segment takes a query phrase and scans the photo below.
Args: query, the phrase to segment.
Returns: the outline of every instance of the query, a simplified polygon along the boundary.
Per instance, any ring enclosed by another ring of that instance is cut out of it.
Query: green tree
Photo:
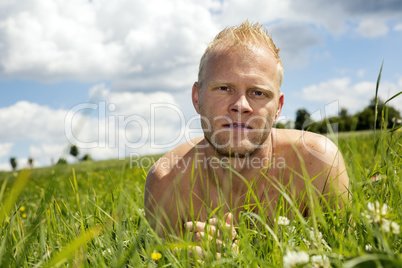
[[[29,157],[28,160],[28,166],[31,168],[33,168],[34,160],[32,157]]]
[[[401,118],[400,114],[394,107],[383,104],[385,103],[380,99],[378,99],[377,106],[377,115],[375,124],[374,125],[375,115],[376,99],[374,98],[370,100],[369,105],[365,108],[361,112],[357,113],[357,118],[358,120],[356,129],[359,130],[370,129],[379,128],[384,125],[388,128],[392,127],[397,120]]]
[[[367,107],[362,111],[357,113],[357,118],[358,120],[356,128],[358,130],[363,130],[372,129],[374,128],[375,112],[371,107]]]
[[[85,154],[81,159],[81,161],[92,161],[93,160],[90,154]]]
[[[17,168],[17,161],[15,157],[11,157],[10,159],[10,163],[12,167],[12,168],[14,172]]]
[[[348,114],[348,112],[346,108],[341,108],[341,110],[339,112],[338,116],[335,120],[338,124],[338,130],[343,132],[345,131],[349,131],[351,128],[351,118]]]
[[[75,145],[71,145],[70,148],[70,153],[69,151],[70,155],[71,155],[77,158],[79,154],[79,148]]]
[[[306,127],[305,123],[309,120],[310,120],[310,113],[305,109],[299,109],[296,111],[295,128],[300,130]]]
[[[289,121],[284,122],[282,121],[278,121],[280,122],[276,122],[274,125],[275,128],[280,129],[291,129],[291,123],[293,122]]]
[[[392,128],[397,121],[402,118],[401,117],[399,111],[395,109],[395,108],[391,106],[383,105],[380,110],[381,112],[381,114],[379,115],[381,118],[381,121],[379,122],[383,122],[383,119],[385,120],[387,129],[388,128]],[[383,118],[382,118],[383,115],[385,117]],[[380,127],[379,125],[378,127]]]
[[[56,164],[58,165],[62,165],[67,164],[67,160],[63,158],[59,158],[59,159]]]

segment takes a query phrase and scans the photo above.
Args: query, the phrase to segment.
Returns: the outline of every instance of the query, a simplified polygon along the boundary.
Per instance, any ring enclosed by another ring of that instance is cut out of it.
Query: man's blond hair
[[[228,27],[221,31],[208,46],[205,51],[201,59],[199,67],[198,80],[199,86],[201,87],[205,66],[207,62],[210,55],[215,51],[221,49],[225,49],[229,50],[235,46],[247,46],[250,44],[254,44],[261,45],[267,48],[272,51],[276,58],[277,62],[277,68],[279,85],[283,84],[282,83],[283,75],[283,64],[281,59],[278,53],[280,49],[276,47],[272,39],[268,33],[268,30],[258,23],[251,23],[247,20],[240,25],[236,26]]]

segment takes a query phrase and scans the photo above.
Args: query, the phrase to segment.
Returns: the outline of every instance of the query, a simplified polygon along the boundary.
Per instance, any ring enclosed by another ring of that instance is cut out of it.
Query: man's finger
[[[200,241],[205,237],[205,233],[203,232],[196,232],[195,235],[195,241],[199,242]]]
[[[229,224],[232,220],[232,214],[230,213],[226,213],[228,214],[225,214],[226,219],[225,217],[226,222],[223,221],[217,218],[212,218],[208,220],[208,223],[196,221],[194,222],[186,222],[184,226],[190,231],[195,232],[193,233],[201,232],[205,233],[208,232],[208,234],[214,236],[215,234],[218,238],[222,238],[222,234],[228,231],[230,235],[232,240],[236,237],[237,233],[233,225]]]
[[[194,255],[201,259],[204,258],[206,254],[205,255],[205,251],[200,247],[198,246],[194,246],[190,248],[190,255],[191,257],[195,257]],[[216,258],[219,259],[221,258],[221,253],[216,252]],[[199,260],[198,261],[202,263],[202,262],[203,261]]]
[[[226,225],[229,225],[231,229],[232,236],[232,240],[235,239],[235,238],[237,234],[235,227],[234,229],[233,218],[233,214],[230,212],[225,214],[226,218]]]
[[[225,222],[217,218],[212,218],[209,220],[209,224],[212,225],[217,226],[218,224],[222,225],[218,227],[222,228],[220,229],[225,228],[226,230],[230,230],[231,234],[231,238],[232,240],[236,237],[237,233],[234,227],[232,219],[232,214],[233,213],[229,212],[224,215]],[[218,236],[221,237],[220,234],[219,229],[218,232]]]
[[[203,258],[205,254],[204,253],[203,249],[199,246],[191,246],[190,249],[190,256],[193,257],[194,257],[195,254],[198,257]]]
[[[191,231],[198,232],[207,232],[211,235],[215,235],[217,229],[214,225],[203,223],[205,222],[188,222],[186,223],[185,224],[185,228],[186,228]],[[219,231],[218,234],[219,236]]]
[[[226,224],[231,225],[233,225],[232,218],[232,214],[233,213],[230,212],[226,213],[224,217],[226,220]]]

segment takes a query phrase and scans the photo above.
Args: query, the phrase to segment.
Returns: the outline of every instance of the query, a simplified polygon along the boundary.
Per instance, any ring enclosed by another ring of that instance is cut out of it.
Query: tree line
[[[79,161],[91,161],[93,160],[90,154],[86,154],[80,157],[79,154],[80,156],[79,148],[75,145],[70,145],[68,150],[70,155],[74,157]],[[16,157],[11,157],[9,161],[13,171],[17,170],[18,166],[18,162]],[[29,157],[28,160],[28,166],[29,168],[33,168],[34,163],[34,159],[31,157]],[[61,157],[57,162],[57,164],[67,164],[67,160],[65,158]]]
[[[388,128],[392,128],[401,124],[401,116],[398,110],[391,106],[386,105],[382,100],[373,98],[370,102],[368,106],[354,114],[350,114],[346,108],[341,108],[337,116],[332,116],[319,121],[315,121],[311,118],[311,114],[304,108],[296,110],[296,118],[292,127],[292,122],[289,121],[285,123],[280,122],[276,124],[276,128],[293,128],[301,130],[305,130],[318,133],[328,133],[328,124],[338,127],[333,131],[345,132],[359,130],[373,130],[374,128],[378,129],[384,126]]]

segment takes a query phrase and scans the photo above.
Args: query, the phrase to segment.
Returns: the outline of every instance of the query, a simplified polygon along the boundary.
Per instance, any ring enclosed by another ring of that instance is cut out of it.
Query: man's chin
[[[259,150],[259,146],[243,146],[235,147],[237,146],[229,147],[224,147],[214,146],[215,150],[220,156],[229,157],[244,158],[249,157],[253,155]]]
[[[262,144],[256,144],[248,140],[245,140],[237,142],[237,144],[231,144],[229,141],[225,140],[218,140],[218,142],[212,142],[208,139],[210,138],[206,136],[205,137],[208,142],[220,156],[229,157],[245,158],[253,155],[260,150],[263,146]]]

